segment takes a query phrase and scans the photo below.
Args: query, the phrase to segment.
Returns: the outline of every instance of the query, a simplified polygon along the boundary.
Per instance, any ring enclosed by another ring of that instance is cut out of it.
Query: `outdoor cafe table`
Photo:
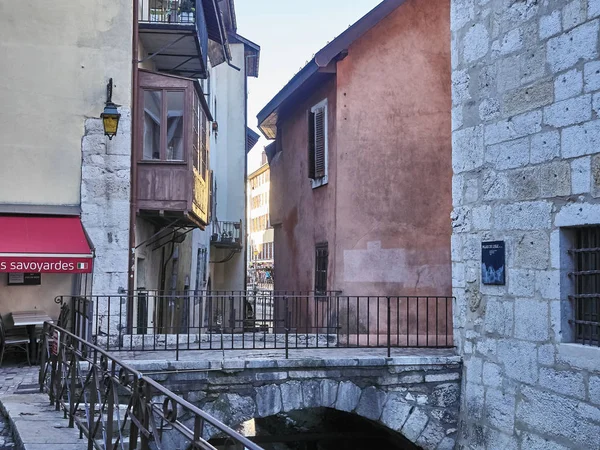
[[[11,312],[10,314],[14,327],[26,327],[30,340],[30,353],[31,357],[35,362],[37,359],[37,354],[35,330],[35,325],[42,325],[47,321],[53,322],[53,320],[44,310],[34,310],[32,311],[19,311]]]

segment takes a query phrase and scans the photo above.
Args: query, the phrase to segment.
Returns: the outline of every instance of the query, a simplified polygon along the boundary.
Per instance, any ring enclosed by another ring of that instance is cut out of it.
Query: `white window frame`
[[[311,178],[311,183],[312,189],[328,184],[328,102],[327,98],[314,105],[311,109],[311,113],[314,114],[316,110],[323,108],[324,110],[324,148],[325,170],[325,174],[323,177],[314,179]]]

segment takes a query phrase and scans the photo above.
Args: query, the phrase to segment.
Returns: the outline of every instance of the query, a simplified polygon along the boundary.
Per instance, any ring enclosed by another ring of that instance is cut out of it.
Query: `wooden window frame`
[[[176,86],[178,87],[145,85],[140,87],[140,112],[144,113],[145,91],[161,92],[161,122],[159,144],[159,159],[144,159],[144,140],[143,140],[144,126],[143,119],[140,125],[142,138],[140,144],[140,153],[138,157],[138,161],[146,164],[164,164],[187,165],[189,157],[187,149],[189,144],[188,140],[192,130],[190,130],[190,118],[189,97],[188,88]],[[183,93],[183,114],[182,118],[183,134],[183,160],[170,160],[166,159],[167,153],[167,125],[168,121],[167,114],[168,107],[167,92],[179,92]]]
[[[328,99],[323,99],[323,100],[311,107],[308,113],[308,118],[307,122],[308,130],[308,175],[311,180],[311,185],[313,189],[328,184]],[[323,122],[324,146],[324,172],[323,176],[319,176],[315,175],[316,169],[316,116],[319,110],[322,110],[324,115]]]

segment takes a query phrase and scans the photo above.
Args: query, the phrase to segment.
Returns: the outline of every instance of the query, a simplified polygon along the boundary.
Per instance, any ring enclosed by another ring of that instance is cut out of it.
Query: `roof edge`
[[[341,52],[349,47],[354,42],[360,38],[381,21],[400,6],[406,2],[406,0],[384,0],[338,36],[332,41],[316,53],[314,60],[318,67],[325,67]]]
[[[318,71],[318,67],[312,59],[281,89],[257,115],[259,128],[268,140],[273,138],[266,134],[262,127],[262,125],[268,117],[272,115],[279,106],[312,76]]]
[[[313,59],[308,62],[265,106],[257,115],[258,123],[258,127],[267,139],[273,139],[273,133],[267,133],[263,126],[264,122],[275,113],[278,108],[299,88],[313,75],[320,69],[328,66],[339,54],[345,50],[354,42],[362,36],[400,6],[406,2],[406,0],[383,0],[381,3],[371,10],[318,52]]]

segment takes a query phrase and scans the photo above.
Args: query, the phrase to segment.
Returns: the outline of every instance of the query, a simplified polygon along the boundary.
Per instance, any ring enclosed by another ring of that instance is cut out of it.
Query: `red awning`
[[[0,272],[23,273],[91,273],[93,254],[79,217],[6,216],[0,216]]]

